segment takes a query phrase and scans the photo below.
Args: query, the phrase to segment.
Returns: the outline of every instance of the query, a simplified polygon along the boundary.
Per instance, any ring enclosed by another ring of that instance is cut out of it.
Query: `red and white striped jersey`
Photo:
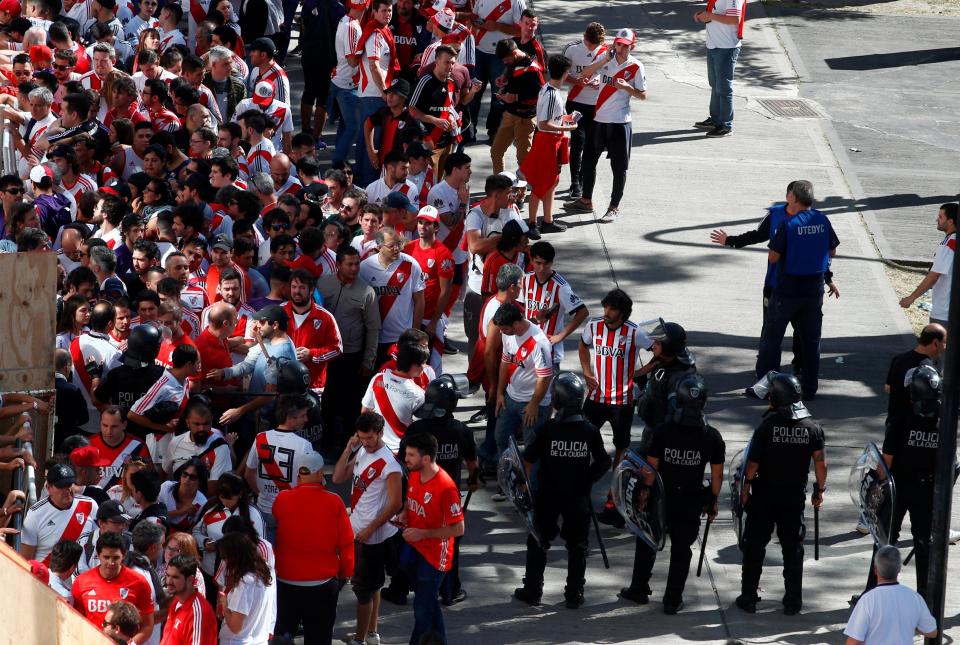
[[[425,290],[425,279],[416,259],[402,252],[396,261],[384,268],[378,255],[372,256],[361,262],[359,277],[364,282],[370,285],[376,294],[382,324],[379,335],[379,343],[395,343],[402,332],[414,326],[414,294]]]
[[[553,374],[552,348],[548,339],[541,329],[531,322],[526,331],[518,335],[502,335],[503,348],[500,360],[508,365],[506,393],[513,401],[525,403],[532,399],[538,378],[551,378]],[[542,406],[551,404],[551,396],[548,389],[540,404]]]
[[[380,414],[385,420],[383,438],[386,445],[395,455],[399,449],[400,442],[408,426],[414,419],[413,412],[423,404],[425,395],[424,391],[412,378],[399,376],[391,370],[387,369],[377,374],[371,381],[362,400],[362,406]]]
[[[291,98],[290,84],[288,76],[284,69],[275,60],[271,65],[265,72],[261,74],[260,68],[255,66],[251,67],[246,83],[247,83],[248,92],[252,93],[258,82],[263,81],[273,82],[275,89],[274,99],[279,101],[289,103]]]
[[[271,140],[264,137],[256,145],[251,147],[246,157],[247,176],[250,177],[257,173],[270,173],[270,163],[273,157],[276,153],[276,149]]]
[[[585,305],[566,280],[555,271],[544,284],[538,281],[535,273],[530,272],[523,276],[520,298],[526,309],[527,318],[535,322],[535,318],[542,312],[549,312],[554,306],[553,312],[545,322],[539,325],[548,338],[561,331],[567,325],[567,318]],[[553,359],[556,364],[561,363],[564,355],[563,343],[559,343],[553,346]]]
[[[309,442],[292,431],[273,429],[258,434],[248,455],[246,465],[248,469],[256,469],[256,477],[257,507],[262,513],[271,514],[273,504],[280,491],[296,487],[298,471],[303,458],[309,453],[313,452],[313,447]]]
[[[81,195],[96,192],[98,185],[86,175],[80,174],[75,176],[73,183],[69,183],[65,177],[62,181],[62,185],[65,191],[72,195],[75,200],[79,202]]]
[[[100,479],[96,486],[106,490],[118,483],[124,463],[132,457],[142,455],[146,452],[143,443],[131,435],[126,435],[122,441],[115,446],[110,446],[99,433],[90,438],[90,445],[97,447],[102,458],[110,460],[109,466],[100,467]]]
[[[628,320],[616,329],[608,328],[602,316],[591,318],[585,325],[581,335],[581,342],[590,349],[593,369],[600,387],[588,391],[587,398],[598,403],[612,405],[631,405],[633,401],[633,378],[639,350],[649,348],[652,342],[636,324]]]
[[[102,371],[100,378],[105,378],[118,357],[120,352],[110,341],[107,335],[94,332],[85,332],[71,341],[70,352],[73,363],[73,382],[78,385],[82,395],[87,405],[89,419],[87,423],[79,427],[87,433],[94,433],[99,432],[100,414],[93,402],[93,377],[88,373],[87,368],[88,363],[95,363]]]
[[[91,498],[81,495],[74,495],[73,501],[69,509],[58,509],[48,497],[31,506],[24,519],[22,527],[22,543],[36,548],[34,559],[46,562],[54,546],[62,539],[79,542],[90,536],[97,528],[94,520],[98,509],[97,503]]]
[[[250,110],[259,110],[265,114],[273,124],[274,128],[271,141],[275,149],[279,150],[283,149],[283,133],[292,133],[294,129],[292,117],[292,111],[288,103],[274,99],[268,107],[264,108],[254,103],[253,99],[247,98],[237,103],[234,113],[234,118]]]

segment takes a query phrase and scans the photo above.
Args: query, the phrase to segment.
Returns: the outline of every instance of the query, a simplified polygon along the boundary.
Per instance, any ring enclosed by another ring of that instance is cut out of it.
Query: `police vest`
[[[824,273],[828,267],[832,234],[832,228],[826,216],[813,208],[801,212],[786,220],[783,225],[786,226],[787,250],[784,269],[787,275],[811,275]]]

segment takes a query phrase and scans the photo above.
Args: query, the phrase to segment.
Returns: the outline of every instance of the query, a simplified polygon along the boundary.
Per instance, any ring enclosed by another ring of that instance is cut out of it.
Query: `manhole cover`
[[[806,101],[798,99],[760,99],[759,102],[769,111],[777,116],[788,118],[819,118],[821,115],[809,105]]]

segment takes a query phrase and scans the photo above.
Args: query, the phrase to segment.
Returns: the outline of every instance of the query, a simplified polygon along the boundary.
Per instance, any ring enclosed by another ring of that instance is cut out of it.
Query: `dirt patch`
[[[885,264],[884,268],[887,276],[893,286],[898,298],[904,297],[910,294],[924,276],[927,271],[918,269],[907,269]],[[929,293],[922,296],[905,312],[915,334],[919,335],[922,329],[929,321],[929,306],[931,302]]]
[[[934,16],[940,15],[947,16],[960,16],[960,3],[955,0],[893,0],[889,1],[847,0],[763,0],[765,5],[789,8],[807,8],[869,13],[885,15]]]

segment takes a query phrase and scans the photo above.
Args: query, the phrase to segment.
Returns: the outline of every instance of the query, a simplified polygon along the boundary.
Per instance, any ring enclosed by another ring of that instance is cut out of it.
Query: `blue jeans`
[[[492,140],[498,130],[503,111],[503,103],[492,96],[495,93],[499,91],[495,83],[496,79],[505,72],[505,67],[502,61],[493,54],[488,54],[478,50],[476,52],[475,78],[479,79],[483,84],[480,90],[468,106],[470,111],[471,119],[479,139],[479,113],[483,96],[488,85],[491,87],[491,100],[485,126],[488,137]]]
[[[415,622],[409,645],[418,645],[425,634],[435,631],[446,643],[445,627],[439,597],[440,586],[446,574],[436,569],[412,546],[405,543],[401,557],[401,561],[410,578],[415,594],[413,605]]]
[[[361,123],[360,116],[360,100],[355,89],[344,89],[332,84],[330,98],[335,101],[340,115],[340,119],[335,138],[335,150],[333,156],[333,161],[349,161],[352,147],[358,137],[357,133]]]
[[[550,405],[539,405],[537,419],[534,425],[530,427],[524,425],[524,409],[528,403],[515,401],[509,395],[505,395],[505,404],[497,419],[495,430],[498,463],[500,457],[509,445],[509,440],[518,427],[522,427],[524,445],[529,446],[539,429],[548,419],[550,415]],[[535,490],[537,486],[536,477],[540,463],[536,463],[532,469],[530,479],[531,485]]]
[[[263,520],[265,535],[261,536],[264,540],[271,543],[275,548],[277,545],[277,537],[276,539],[277,523],[272,513],[268,513],[259,509]]]
[[[355,176],[355,185],[365,187],[379,178],[380,173],[375,170],[371,164],[366,150],[364,138],[364,127],[367,119],[381,108],[386,106],[385,100],[381,97],[359,97],[359,109],[360,117],[357,135],[357,162],[354,170]],[[379,129],[374,130],[374,143],[378,145],[380,137]]]
[[[801,387],[804,395],[814,395],[818,388],[818,376],[822,320],[822,295],[801,297],[785,297],[775,293],[769,300],[756,365],[756,374],[758,379],[771,370],[780,371],[781,345],[787,325],[792,323],[800,342]]]
[[[733,102],[733,80],[736,62],[740,51],[740,47],[722,49],[720,48],[707,49],[708,81],[711,88],[710,113],[710,118],[713,123],[731,130],[734,113]]]

